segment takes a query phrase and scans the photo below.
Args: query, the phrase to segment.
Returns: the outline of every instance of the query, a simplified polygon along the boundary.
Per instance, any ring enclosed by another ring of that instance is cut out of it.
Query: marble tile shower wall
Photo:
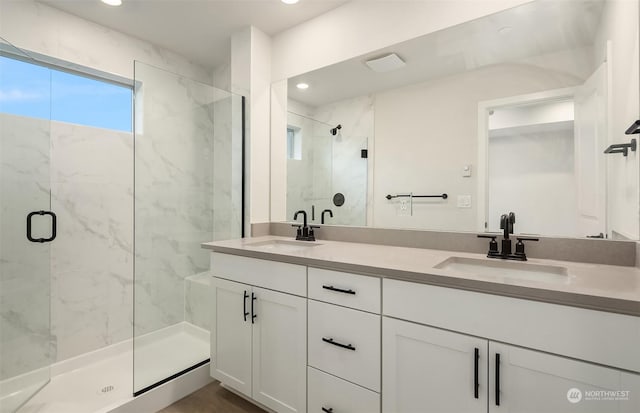
[[[342,124],[340,136],[333,139],[331,179],[332,183],[332,193],[329,199],[329,205],[321,207],[333,209],[334,219],[329,218],[328,223],[338,225],[354,225],[365,226],[367,222],[368,166],[373,160],[373,147],[369,147],[368,143],[373,143],[374,131],[374,98],[371,94],[355,98],[324,105],[315,110],[314,117],[320,121],[332,125]],[[337,208],[331,201],[333,193],[342,192],[345,196],[345,204]],[[369,159],[360,158],[360,149],[369,149]]]
[[[23,238],[6,240],[7,234],[24,234],[24,219],[26,212],[43,207],[41,203],[26,204],[37,200],[32,197],[22,205],[15,202],[4,203],[2,214],[2,248],[3,278],[6,274],[17,277],[11,288],[2,291],[2,322],[3,353],[12,357],[3,357],[1,377],[5,378],[47,365],[49,361],[61,360],[129,338],[132,325],[133,268],[132,257],[133,233],[133,138],[129,133],[2,114],[3,162],[14,162],[17,170],[32,172],[15,187],[3,187],[3,194],[16,201],[25,197],[11,194],[30,190],[23,185],[39,185],[39,192],[51,192],[51,208],[58,215],[58,236],[48,247],[30,243]],[[51,334],[49,336],[48,297],[39,297],[49,291],[49,282],[51,290]],[[24,300],[25,294],[16,294],[20,290],[29,292],[29,301]],[[23,150],[34,145],[43,146],[35,151]],[[5,300],[22,300],[26,302],[11,303]],[[17,148],[13,154],[4,149]],[[31,153],[37,157],[25,159]],[[34,355],[45,359],[33,360]],[[18,226],[15,231],[7,226]]]
[[[287,159],[287,219],[292,220],[295,212],[302,209],[310,213],[313,204],[317,210],[316,223],[319,219],[319,212],[325,207],[329,205],[331,193],[332,141],[328,126],[315,121],[306,117],[290,113],[288,119],[289,125],[297,128],[300,135],[301,149],[301,159]]]
[[[231,110],[229,100],[216,95],[213,88],[149,66],[136,63],[136,80],[142,84],[136,109],[142,112],[143,123],[136,125],[136,219],[135,223],[136,253],[135,335],[141,335],[183,321],[185,317],[184,278],[209,270],[208,254],[200,248],[200,243],[214,238],[214,220],[220,227],[220,238],[232,233],[231,226],[227,227],[231,215],[222,212],[237,196],[230,188],[233,181],[228,175],[234,159],[228,155],[225,163],[224,154],[232,151],[234,145],[223,141],[233,128],[228,124]],[[214,188],[218,184],[222,197],[214,197]],[[214,122],[215,116],[221,116],[220,125]],[[220,153],[214,156],[214,147],[221,148]],[[214,181],[214,164],[217,169]],[[214,215],[214,205],[219,206]]]

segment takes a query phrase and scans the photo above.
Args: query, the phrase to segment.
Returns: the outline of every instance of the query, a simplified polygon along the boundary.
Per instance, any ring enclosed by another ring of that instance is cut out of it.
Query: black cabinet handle
[[[333,413],[333,408],[328,408],[322,407],[322,411],[326,413]]]
[[[477,400],[479,397],[479,348],[475,348],[474,351],[474,396]]]
[[[255,294],[252,291],[251,295],[252,297],[251,306],[251,310],[252,324],[256,323],[255,322],[255,318],[257,318],[257,316],[254,312],[254,303],[257,298]]]
[[[33,211],[27,215],[27,222],[26,235],[28,240],[32,242],[39,243],[51,242],[56,238],[57,232],[57,218],[56,214],[50,211],[39,210],[41,211]],[[34,215],[47,215],[51,216],[52,220],[52,224],[51,235],[49,238],[33,238],[31,233],[32,229],[32,219]]]
[[[348,290],[338,288],[331,286],[323,285],[322,288],[325,289],[337,292],[355,295],[356,293],[356,292],[350,289]]]
[[[247,312],[247,308],[246,306],[247,302],[247,298],[249,298],[249,296],[246,290],[244,291],[243,302],[243,315],[245,323],[247,321],[247,317],[249,314],[249,312]]]
[[[346,349],[354,351],[356,350],[356,348],[350,344],[344,344],[334,341],[333,338],[324,338],[323,336],[322,340],[327,343]]]
[[[496,352],[495,361],[495,404],[496,406],[500,406],[500,354]]]

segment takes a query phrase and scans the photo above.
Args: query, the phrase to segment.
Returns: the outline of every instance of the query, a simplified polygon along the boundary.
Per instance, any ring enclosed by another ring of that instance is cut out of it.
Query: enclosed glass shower
[[[45,118],[39,119],[8,115],[4,111],[4,99],[0,104],[0,190],[0,413],[13,412],[49,382],[50,376],[49,368],[54,358],[51,330],[50,307],[51,278],[50,269],[51,243],[43,242],[33,243],[27,239],[25,221],[28,214],[34,211],[51,211],[50,182],[50,120]],[[44,117],[50,113],[50,101],[51,79],[44,68],[37,76],[21,80],[23,86],[42,95],[38,107]],[[27,55],[0,38],[0,55],[10,54],[20,60],[31,61]],[[49,237],[46,219],[32,220],[31,235],[40,238]],[[5,70],[0,69],[0,85],[7,83]]]
[[[84,413],[119,404],[209,361],[208,254],[200,246],[201,242],[241,237],[243,216],[243,173],[244,97],[141,62],[134,63],[134,78],[119,83],[92,70],[89,74],[66,68],[1,42],[1,58],[34,66],[20,75],[20,84],[0,69],[0,225],[0,412],[47,412]],[[81,89],[84,94],[102,90],[98,84],[83,88],[55,81],[58,71],[119,87],[94,97],[103,109],[94,110],[86,103],[87,119],[111,117],[120,109],[108,108],[109,93],[129,93],[129,118],[133,126],[127,130],[56,117],[64,105],[62,99]],[[38,104],[37,113],[12,113],[6,103],[12,100],[21,104]]]
[[[134,340],[134,392],[139,393],[173,375],[209,360],[209,308],[208,285],[209,254],[200,247],[202,242],[240,237],[242,226],[242,132],[243,104],[242,97],[140,62],[135,62],[135,267]]]

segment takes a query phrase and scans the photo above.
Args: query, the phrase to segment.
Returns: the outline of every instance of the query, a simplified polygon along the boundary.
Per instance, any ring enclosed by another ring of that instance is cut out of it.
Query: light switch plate
[[[410,198],[400,198],[400,199],[397,205],[397,215],[400,216],[411,216],[412,214],[412,203]]]
[[[458,195],[457,200],[457,207],[460,208],[471,208],[471,195]]]
[[[471,172],[471,165],[469,164],[463,166],[463,172],[462,176],[465,177],[471,177],[472,173]]]

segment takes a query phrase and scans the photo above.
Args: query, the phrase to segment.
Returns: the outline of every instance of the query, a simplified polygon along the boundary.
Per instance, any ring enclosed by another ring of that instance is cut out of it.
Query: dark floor
[[[222,387],[219,382],[215,381],[199,390],[158,412],[159,413],[266,413],[261,409]]]

